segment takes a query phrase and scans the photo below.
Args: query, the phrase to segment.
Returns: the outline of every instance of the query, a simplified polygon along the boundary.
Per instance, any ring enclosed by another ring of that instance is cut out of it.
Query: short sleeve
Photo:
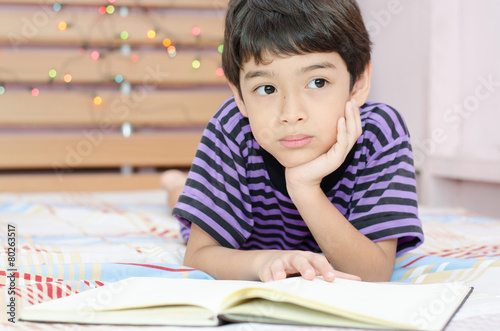
[[[352,199],[349,220],[358,230],[374,242],[397,238],[397,256],[422,244],[424,239],[421,222],[418,217],[417,192],[412,150],[409,135],[401,116],[393,110],[387,113],[378,109],[372,116],[378,124],[372,126],[368,124],[365,128],[363,149],[369,151],[365,166],[357,175],[355,189]]]
[[[234,133],[238,131],[238,121],[231,121],[222,125],[218,118],[213,117],[204,132],[192,165],[183,191],[172,213],[181,222],[181,233],[186,243],[189,236],[191,224],[195,224],[216,240],[221,246],[231,248],[239,248],[250,235],[253,225],[250,200],[245,174],[244,143],[238,142],[238,138],[242,133]],[[228,125],[232,131],[227,133]]]

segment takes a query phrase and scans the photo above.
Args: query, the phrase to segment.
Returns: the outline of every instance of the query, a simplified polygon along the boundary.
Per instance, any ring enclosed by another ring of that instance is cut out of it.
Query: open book
[[[225,322],[255,322],[350,327],[364,328],[442,330],[467,298],[473,289],[460,283],[421,284],[373,283],[337,279],[330,283],[319,277],[311,281],[297,277],[266,283],[247,281],[234,281],[156,278],[130,278],[81,293],[28,307],[22,310],[20,320],[96,324],[213,326]]]

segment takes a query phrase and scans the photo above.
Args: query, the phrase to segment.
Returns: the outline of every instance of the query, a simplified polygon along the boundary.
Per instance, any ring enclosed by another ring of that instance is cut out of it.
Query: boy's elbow
[[[213,246],[219,246],[217,242],[210,236],[196,225],[192,223],[190,236],[189,236],[183,262],[184,265],[192,268],[201,269],[200,266],[209,259],[211,255],[210,252],[204,253],[208,250]]]
[[[395,264],[391,264],[389,265],[381,265],[379,269],[377,270],[373,270],[367,275],[365,275],[365,277],[361,276],[362,281],[373,282],[389,282],[392,276],[394,265]]]
[[[201,250],[204,248],[191,249],[187,248],[185,253],[183,262],[184,266],[191,267],[191,268],[200,269],[201,267],[199,262],[204,260],[201,255],[203,255],[202,254]]]
[[[187,251],[184,256],[183,263],[183,265],[189,267],[193,267],[192,264],[192,260],[191,253],[190,255]]]

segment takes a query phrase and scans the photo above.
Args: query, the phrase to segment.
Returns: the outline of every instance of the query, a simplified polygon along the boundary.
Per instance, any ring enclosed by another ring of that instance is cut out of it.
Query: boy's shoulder
[[[379,140],[385,141],[384,145],[393,141],[401,139],[409,139],[409,132],[403,117],[399,111],[387,104],[378,102],[367,101],[360,109],[361,111],[361,119],[364,133],[368,134],[372,134]]]
[[[251,132],[248,119],[242,115],[234,99],[234,96],[231,96],[223,102],[217,111],[213,116],[210,121],[214,125],[223,131],[228,134],[238,134],[241,132],[246,133]]]

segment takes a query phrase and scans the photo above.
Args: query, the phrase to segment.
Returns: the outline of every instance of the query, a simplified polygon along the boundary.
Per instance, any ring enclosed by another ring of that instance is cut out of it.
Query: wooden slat
[[[223,9],[227,7],[228,0],[119,0],[115,3],[118,6],[155,7],[170,8],[190,8],[213,9]],[[64,5],[99,6],[106,4],[106,1],[100,0],[0,0],[0,4],[26,4],[42,6],[51,6],[57,3]]]
[[[11,93],[7,90],[5,94],[0,96],[0,126],[79,126],[98,127],[103,123],[119,125],[127,121],[134,126],[167,126],[206,125],[218,108],[230,95],[229,89],[221,91],[171,91],[167,92],[147,91],[140,87],[129,95],[122,95],[118,92],[99,93],[104,102],[98,107],[93,102],[94,94],[68,91],[54,92],[42,92],[38,97],[33,97],[28,91],[22,92],[16,91]]]
[[[108,46],[125,44],[138,45],[162,45],[163,39],[169,38],[176,44],[203,46],[211,45],[216,47],[223,42],[223,25],[224,18],[216,14],[207,16],[194,13],[150,12],[131,12],[128,16],[123,17],[117,13],[110,15],[101,15],[96,11],[88,11],[64,10],[47,14],[44,13],[44,19],[37,18],[41,9],[34,7],[21,10],[8,8],[0,10],[0,43],[8,44],[18,48],[22,46],[46,44],[55,45],[104,45]],[[152,29],[157,31],[157,36],[151,40],[147,38],[147,32]],[[199,36],[194,36],[191,29],[196,26],[200,28],[201,32]],[[59,22],[64,22],[69,26],[63,31],[58,31]],[[129,36],[126,40],[121,40],[120,35],[123,31],[127,31]]]
[[[130,176],[125,176],[118,174],[73,174],[69,173],[62,175],[54,174],[48,175],[0,175],[0,192],[52,192],[75,191],[107,191],[130,190],[140,190],[161,189],[160,180],[160,174],[134,174]]]
[[[205,52],[181,50],[173,59],[166,52],[157,52],[141,53],[137,62],[133,62],[130,55],[124,55],[118,52],[103,53],[98,61],[91,60],[89,54],[91,50],[82,53],[77,50],[26,50],[17,52],[7,48],[0,55],[0,82],[29,83],[45,83],[50,82],[49,71],[53,69],[58,73],[53,82],[63,82],[64,75],[68,73],[72,75],[74,83],[92,83],[113,82],[116,75],[122,75],[126,81],[136,84],[161,85],[225,84],[225,78],[216,75],[216,70],[221,66],[221,55],[217,52]],[[192,62],[198,59],[201,63],[201,68],[193,69]]]
[[[94,167],[118,167],[122,165],[143,166],[185,167],[190,165],[194,156],[201,136],[201,132],[189,133],[168,133],[136,134],[126,138],[118,134],[106,134],[104,129],[83,130],[78,134],[8,134],[0,135],[0,169],[38,169],[43,168],[52,169],[56,172],[83,167],[87,168]]]

